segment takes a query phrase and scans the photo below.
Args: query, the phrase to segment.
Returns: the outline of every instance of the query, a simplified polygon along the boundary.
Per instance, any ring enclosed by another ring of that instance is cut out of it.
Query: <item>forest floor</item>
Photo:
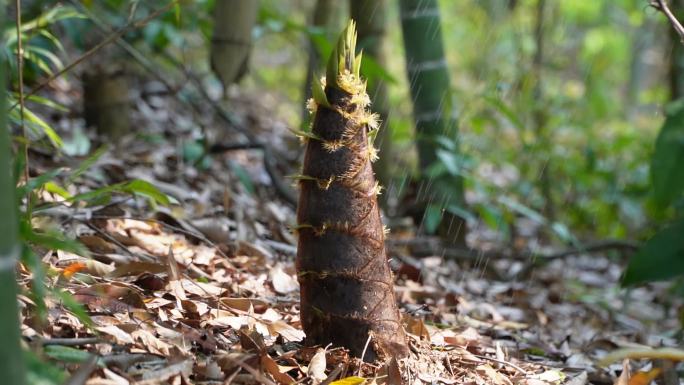
[[[647,384],[657,372],[649,361],[633,361],[634,369],[645,371],[639,376],[626,377],[625,364],[620,357],[602,367],[597,362],[615,349],[676,346],[679,304],[666,301],[667,286],[652,285],[627,291],[618,287],[624,259],[600,253],[567,255],[551,259],[479,257],[446,259],[438,254],[417,257],[414,248],[426,239],[415,239],[413,227],[389,233],[388,250],[397,277],[396,288],[411,346],[410,357],[385,363],[363,363],[348,356],[342,348],[301,346],[304,335],[298,317],[298,286],[294,266],[296,243],[290,229],[294,221],[295,208],[276,194],[260,149],[224,149],[202,167],[184,160],[181,154],[192,150],[186,144],[202,130],[213,143],[236,144],[242,139],[208,110],[206,115],[195,114],[166,95],[137,97],[133,123],[141,134],[109,149],[69,187],[70,194],[81,193],[126,180],[141,179],[151,183],[176,201],[167,207],[151,204],[146,198],[117,195],[109,202],[93,206],[71,205],[57,194],[41,191],[41,201],[55,203],[52,208],[34,213],[37,228],[57,227],[89,248],[91,259],[63,251],[37,250],[47,269],[46,279],[53,294],[46,297],[47,321],[42,321],[36,316],[36,303],[22,294],[23,335],[30,345],[74,374],[74,384],[291,384],[326,384],[352,376],[342,384],[357,384],[364,378],[370,383],[443,384]],[[293,153],[288,127],[274,118],[266,99],[233,94],[228,103],[235,119],[282,154]],[[34,151],[29,155],[32,174],[37,175],[58,167],[76,168],[82,160]],[[504,254],[506,246],[495,243],[484,226],[474,226],[468,242],[473,249]],[[19,283],[28,294],[32,272],[22,267]],[[84,306],[87,314],[80,314],[66,296],[54,295],[63,289]],[[82,124],[79,118],[64,116],[55,124],[67,127]],[[530,250],[538,236],[536,229],[521,239]],[[99,360],[90,359],[83,352],[95,354]]]

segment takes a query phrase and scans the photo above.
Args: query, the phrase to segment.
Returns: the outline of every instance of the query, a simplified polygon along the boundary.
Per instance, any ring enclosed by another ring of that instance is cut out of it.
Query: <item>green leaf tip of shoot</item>
[[[348,73],[355,75],[358,79],[359,76],[362,53],[356,54],[356,47],[357,37],[356,26],[354,20],[350,20],[346,27],[341,34],[335,47],[332,52],[327,64],[326,73],[326,77],[328,85],[340,88],[337,80],[338,76]]]
[[[318,78],[314,77],[312,85],[312,96],[317,105],[329,108],[331,108],[331,104],[330,104],[324,91],[324,86]]]

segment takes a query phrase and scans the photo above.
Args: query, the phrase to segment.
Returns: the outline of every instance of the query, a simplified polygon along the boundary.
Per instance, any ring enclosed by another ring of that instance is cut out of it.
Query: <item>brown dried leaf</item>
[[[115,339],[118,344],[133,344],[134,342],[133,337],[128,333],[127,333],[118,327],[113,325],[108,325],[106,326],[96,327],[96,330],[111,336]]]
[[[78,240],[86,246],[90,251],[101,254],[115,253],[117,249],[116,245],[109,242],[96,235],[83,235],[78,237]]]
[[[280,384],[286,385],[294,384],[295,380],[285,372],[290,369],[287,368],[283,369],[266,353],[262,354],[260,359],[261,365],[263,371],[269,374]]]
[[[479,365],[476,369],[477,371],[486,375],[494,384],[503,385],[513,385],[510,379],[494,369],[488,364],[483,365]]]
[[[128,263],[119,265],[110,273],[107,275],[112,278],[121,277],[140,274],[145,273],[149,273],[156,274],[166,272],[167,268],[162,264],[158,263],[135,261],[133,261]]]
[[[257,308],[263,308],[269,305],[265,301],[253,298],[233,298],[225,297],[218,299],[220,303],[232,309],[238,310],[244,312],[248,312],[252,307],[255,312],[259,312]]]
[[[148,331],[143,329],[139,329],[132,332],[131,335],[135,341],[139,342],[141,346],[151,353],[166,356],[170,356],[170,350],[172,346],[162,341],[158,338]]]
[[[295,328],[282,320],[278,320],[276,321],[267,323],[267,327],[272,335],[277,333],[282,336],[285,341],[290,341],[294,342],[303,340],[305,337],[305,333],[301,330]]]

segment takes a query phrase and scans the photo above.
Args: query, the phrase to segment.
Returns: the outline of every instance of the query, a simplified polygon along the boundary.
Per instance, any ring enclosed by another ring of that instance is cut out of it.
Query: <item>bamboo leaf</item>
[[[312,95],[315,102],[320,106],[331,108],[331,105],[328,100],[326,95],[322,84],[319,78],[314,76],[312,84]]]
[[[684,191],[684,149],[684,101],[681,100],[668,106],[667,117],[661,129],[657,139],[654,152],[651,163],[651,174],[655,198],[658,205],[663,209],[680,197]]]
[[[151,183],[141,180],[134,180],[127,183],[122,186],[121,191],[144,196],[149,198],[159,204],[166,206],[170,205],[170,201],[167,195],[163,193],[153,185]]]

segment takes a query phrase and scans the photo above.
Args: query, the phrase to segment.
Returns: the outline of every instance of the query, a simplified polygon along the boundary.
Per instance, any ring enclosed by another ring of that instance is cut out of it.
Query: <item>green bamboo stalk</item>
[[[450,138],[457,143],[458,130],[454,105],[450,91],[450,81],[442,38],[440,14],[437,0],[400,0],[401,21],[406,59],[407,71],[412,100],[420,170],[424,171],[438,160],[436,155],[438,146],[435,138],[442,136]],[[462,177],[450,176],[431,181],[422,180],[426,193],[421,201],[424,206],[429,202],[441,202],[444,206],[455,205],[465,208],[464,189]],[[465,244],[465,223],[463,219],[446,211],[439,226],[440,233],[445,240],[458,244]]]
[[[309,57],[308,58],[306,77],[303,92],[305,102],[311,97],[311,89],[314,77],[322,67],[320,55],[313,41],[309,39],[307,48]],[[316,0],[310,25],[314,27],[318,27],[327,29],[331,23],[334,6],[333,0]],[[310,120],[309,117],[311,115],[303,102],[302,113],[302,126],[307,126]]]
[[[225,88],[241,79],[248,71],[248,64],[252,46],[252,31],[257,19],[259,4],[259,0],[216,0],[214,12],[214,26],[211,45],[211,67],[221,81]]]
[[[367,58],[372,58],[380,67],[387,68],[384,50],[384,42],[386,33],[388,6],[387,0],[350,0],[350,13],[351,19],[356,21],[358,35],[359,47]],[[373,109],[380,117],[380,126],[376,140],[381,155],[374,165],[374,170],[377,178],[382,186],[389,187],[396,172],[396,161],[392,146],[391,135],[388,122],[389,118],[389,102],[386,82],[382,79],[368,79],[368,93],[371,98]],[[389,197],[386,193],[379,197],[384,201]]]
[[[25,369],[20,341],[21,335],[19,326],[17,296],[17,286],[15,272],[16,265],[21,249],[18,237],[18,222],[15,192],[14,180],[11,174],[12,166],[11,157],[10,138],[6,123],[6,99],[4,94],[5,86],[5,61],[0,59],[0,90],[4,90],[0,102],[0,264],[0,342],[0,371],[3,377],[2,383],[17,385],[25,384]],[[0,2],[0,20],[4,20],[4,2]]]

